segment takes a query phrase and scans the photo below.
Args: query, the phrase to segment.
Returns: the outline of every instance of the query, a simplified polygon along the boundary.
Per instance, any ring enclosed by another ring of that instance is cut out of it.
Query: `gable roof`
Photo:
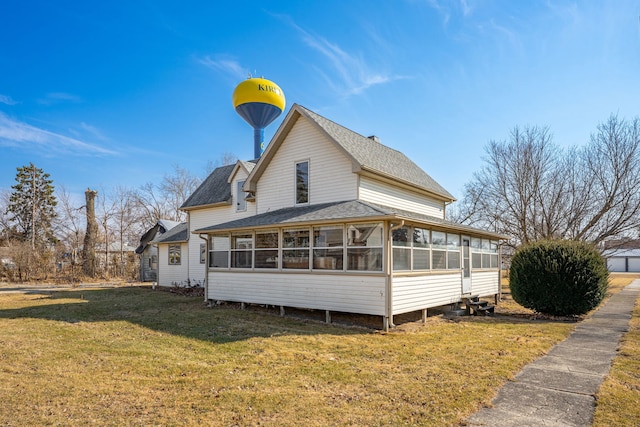
[[[155,225],[146,232],[140,239],[140,245],[134,250],[138,254],[142,254],[151,241],[153,241],[158,233],[162,234],[172,229],[180,224],[180,222],[163,219],[159,219]]]
[[[454,201],[455,199],[452,195],[405,155],[380,143],[373,139],[363,136],[303,107],[298,104],[294,104],[254,169],[248,179],[250,189],[255,191],[255,184],[299,117],[305,117],[330,139],[352,162],[354,172],[371,174],[379,177],[393,180],[427,192],[446,201]]]
[[[188,227],[186,222],[184,222],[175,227],[163,234],[153,241],[153,243],[162,243],[185,242],[188,240]]]
[[[193,233],[204,233],[220,231],[228,231],[249,228],[265,228],[283,226],[309,225],[323,223],[361,220],[366,221],[397,220],[405,220],[426,225],[460,232],[489,237],[495,239],[506,239],[507,237],[484,230],[426,215],[402,210],[395,208],[358,200],[326,203],[306,206],[288,207],[203,228],[193,231]]]
[[[235,163],[230,165],[222,166],[215,169],[188,198],[181,206],[180,209],[187,210],[191,208],[220,204],[231,204],[231,186],[228,180],[229,176],[236,166]]]
[[[232,171],[228,178],[228,181],[230,184],[238,171],[242,168],[244,168],[247,174],[250,174],[254,167],[255,167],[255,162],[257,161],[244,161],[238,160],[235,165],[235,166]]]

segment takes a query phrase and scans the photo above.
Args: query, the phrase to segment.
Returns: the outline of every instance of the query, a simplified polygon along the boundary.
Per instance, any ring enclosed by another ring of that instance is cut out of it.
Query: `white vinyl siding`
[[[357,196],[357,176],[352,171],[352,164],[345,156],[325,135],[306,120],[298,120],[295,124],[257,183],[256,194],[258,214],[285,207],[291,207],[295,205],[295,168],[296,162],[309,160],[309,204],[315,204],[339,201],[354,200]]]
[[[189,232],[188,239],[189,241],[188,254],[189,277],[191,280],[204,281],[205,277],[205,271],[208,261],[203,264],[200,263],[200,244],[205,242],[197,235],[191,234],[192,231],[203,228],[237,219],[255,215],[256,213],[256,203],[251,202],[247,202],[245,211],[237,212],[235,204],[199,209],[194,209],[189,211]],[[245,180],[247,175],[244,169],[240,168],[236,174],[231,186],[232,192],[232,200],[236,200],[237,182]],[[183,252],[183,263],[186,263],[186,252]]]
[[[284,274],[265,272],[260,274],[235,272],[215,272],[211,271],[209,277],[208,295],[210,299],[261,304],[269,304],[285,306],[376,315],[385,315],[385,277],[381,275],[372,276],[324,274]]]
[[[371,202],[404,210],[418,213],[444,219],[444,202],[439,201],[404,189],[397,188],[389,184],[378,181],[368,177],[361,177],[359,185],[359,199],[365,201]]]
[[[158,255],[159,259],[158,268],[158,286],[173,286],[174,283],[185,284],[189,277],[188,270],[188,266],[186,261],[187,245],[186,243],[177,243],[181,247],[182,259],[181,264],[177,265],[168,265],[169,249],[170,244],[158,244]]]
[[[499,277],[499,273],[498,269],[493,271],[486,271],[480,272],[474,271],[471,276],[472,280],[472,284],[471,293],[481,297],[494,295],[499,293],[500,284]]]
[[[445,273],[441,274],[436,274],[417,276],[393,277],[393,315],[454,303],[460,301],[461,295],[461,273]]]

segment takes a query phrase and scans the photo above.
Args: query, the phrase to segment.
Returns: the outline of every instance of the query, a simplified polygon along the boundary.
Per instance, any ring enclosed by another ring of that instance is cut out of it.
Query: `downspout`
[[[393,256],[392,235],[393,231],[404,226],[405,221],[401,220],[399,224],[391,225],[388,232],[388,236],[387,251],[388,251],[387,262],[387,310],[384,329],[387,331],[395,326],[393,322],[393,284],[392,276],[393,268]]]
[[[209,272],[209,242],[208,235],[204,234],[198,234],[198,237],[205,241],[205,272],[204,295],[204,301],[207,302],[208,300],[208,294]]]

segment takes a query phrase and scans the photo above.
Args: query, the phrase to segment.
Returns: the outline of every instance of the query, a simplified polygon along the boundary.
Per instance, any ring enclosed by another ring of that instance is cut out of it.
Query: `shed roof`
[[[228,231],[251,228],[264,228],[281,226],[310,225],[320,223],[362,220],[404,220],[450,230],[484,236],[496,239],[504,239],[504,236],[494,233],[430,216],[401,210],[396,208],[355,200],[336,202],[305,206],[284,208],[249,217],[223,223],[195,230],[194,233],[209,233],[219,231]]]

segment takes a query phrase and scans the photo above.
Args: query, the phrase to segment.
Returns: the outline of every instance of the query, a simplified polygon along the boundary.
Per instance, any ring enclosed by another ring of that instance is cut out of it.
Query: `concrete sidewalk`
[[[614,295],[590,317],[579,324],[566,340],[558,344],[546,355],[526,366],[512,381],[505,384],[492,403],[492,407],[483,409],[468,418],[466,426],[499,426],[503,427],[542,426],[558,427],[577,426],[591,426],[595,407],[595,396],[599,387],[608,373],[613,359],[616,355],[620,340],[624,332],[628,331],[634,304],[640,293],[640,279],[637,279],[618,293]]]

